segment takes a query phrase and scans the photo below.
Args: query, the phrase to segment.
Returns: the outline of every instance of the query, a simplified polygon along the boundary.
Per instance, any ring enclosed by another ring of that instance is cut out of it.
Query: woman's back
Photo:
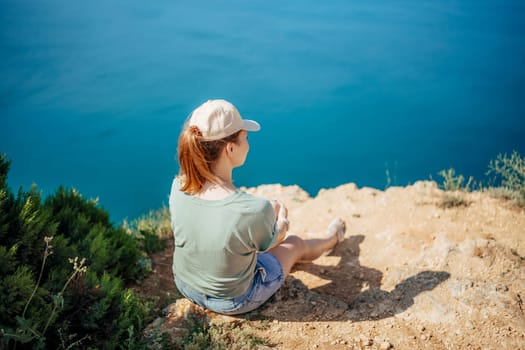
[[[275,214],[269,202],[240,191],[235,192],[220,200],[207,200],[181,192],[179,180],[175,178],[170,195],[170,210],[175,240],[175,249],[173,261],[174,273],[195,289],[205,294],[220,297],[236,297],[242,295],[248,288],[254,273],[257,251],[265,251],[272,245],[277,235],[274,231],[275,221]]]

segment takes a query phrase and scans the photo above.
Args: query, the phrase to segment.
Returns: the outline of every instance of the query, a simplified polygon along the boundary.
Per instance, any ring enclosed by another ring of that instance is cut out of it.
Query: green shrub
[[[494,176],[488,182],[490,185],[488,189],[492,195],[497,197],[501,197],[511,200],[519,206],[525,207],[525,158],[520,155],[516,150],[511,155],[503,154],[498,154],[497,157],[489,162],[489,169],[486,175]],[[451,168],[447,170],[440,170],[439,175],[443,178],[443,182],[440,187],[447,192],[470,191],[475,187],[482,189],[487,189],[481,182],[477,183],[471,176],[466,183],[463,175],[456,175],[455,170]],[[446,193],[439,204],[440,207],[446,208],[469,205],[460,193]]]
[[[141,348],[142,330],[147,307],[131,290],[123,288],[124,284],[140,279],[146,272],[141,261],[145,259],[145,254],[140,251],[138,242],[124,230],[111,224],[108,212],[97,206],[96,202],[84,199],[77,191],[60,188],[43,202],[40,194],[33,185],[27,193],[20,189],[15,195],[7,185],[9,162],[4,155],[0,155],[0,348],[10,349],[43,348],[56,349],[77,347],[99,349]]]
[[[471,175],[465,184],[465,177],[462,174],[456,175],[454,167],[449,169],[447,170],[441,170],[438,174],[443,178],[442,189],[446,191],[467,191],[467,192],[471,190],[474,184],[474,179]]]
[[[462,195],[445,193],[438,204],[439,208],[446,209],[463,206],[468,206],[468,201]]]
[[[525,206],[525,158],[520,155],[516,150],[509,156],[506,154],[499,154],[495,160],[491,160],[489,164],[489,169],[486,175],[494,175],[493,181],[494,185],[492,189],[492,193],[498,196],[501,196],[511,200],[521,207]]]
[[[126,233],[124,229],[114,227],[109,220],[109,213],[98,207],[95,201],[85,200],[75,189],[67,190],[60,187],[56,193],[46,199],[45,204],[50,209],[52,217],[57,221],[57,235],[67,238],[69,250],[81,253],[91,262],[90,268],[100,274],[106,271],[110,272],[126,280],[141,278],[144,273],[137,262],[143,257],[135,239]]]
[[[138,241],[142,250],[149,254],[163,250],[165,247],[167,238],[171,237],[172,233],[169,210],[165,206],[158,210],[153,210],[146,214],[130,222],[124,221],[123,226],[127,233]]]
[[[471,190],[475,182],[472,176],[468,180],[465,184],[465,179],[463,175],[456,175],[455,169],[451,168],[447,170],[441,170],[438,174],[443,178],[443,182],[441,186],[440,186],[445,192],[442,197],[440,202],[438,204],[439,207],[445,209],[468,205],[468,202],[460,192],[467,192]]]

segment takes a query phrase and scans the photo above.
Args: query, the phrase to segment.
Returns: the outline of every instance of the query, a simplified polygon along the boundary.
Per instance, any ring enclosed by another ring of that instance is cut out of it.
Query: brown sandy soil
[[[346,238],[332,253],[309,264],[298,264],[281,290],[259,310],[232,320],[266,340],[270,347],[283,349],[525,349],[525,317],[523,301],[525,297],[525,210],[514,207],[509,203],[479,192],[456,194],[466,200],[467,205],[450,208],[439,207],[445,195],[433,182],[419,182],[409,187],[393,187],[384,191],[347,184],[334,189],[323,190],[313,199],[297,186],[266,185],[245,190],[265,198],[282,200],[289,209],[290,231],[307,239],[310,232],[323,232],[333,218],[339,216],[347,222]],[[166,304],[176,292],[171,273],[171,248],[153,258],[154,273],[141,285],[148,295],[159,295]],[[167,331],[172,325],[168,317],[157,321]]]

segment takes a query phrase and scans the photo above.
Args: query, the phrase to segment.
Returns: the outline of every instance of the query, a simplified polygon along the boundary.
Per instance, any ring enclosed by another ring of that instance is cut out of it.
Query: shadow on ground
[[[348,238],[332,253],[341,257],[337,266],[329,267],[310,264],[298,264],[295,269],[298,274],[302,271],[318,276],[331,282],[311,290],[299,279],[289,276],[283,286],[261,309],[245,315],[246,318],[276,319],[282,321],[331,321],[350,320],[356,322],[370,320],[377,320],[393,316],[406,310],[414,304],[414,298],[421,293],[432,290],[451,276],[448,272],[440,271],[422,271],[402,281],[391,291],[381,290],[382,273],[378,270],[362,266],[359,261],[360,245],[364,240],[364,236],[359,235]]]

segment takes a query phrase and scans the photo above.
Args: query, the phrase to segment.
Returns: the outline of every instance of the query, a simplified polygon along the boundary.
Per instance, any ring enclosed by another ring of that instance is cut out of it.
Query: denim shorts
[[[269,253],[262,253],[257,256],[256,267],[254,277],[252,282],[245,294],[239,297],[231,298],[224,298],[209,296],[195,290],[177,277],[175,277],[175,283],[178,289],[187,299],[200,306],[214,312],[227,315],[232,315],[245,313],[254,310],[263,304],[280,288],[284,281],[284,276],[281,264],[276,257]]]

